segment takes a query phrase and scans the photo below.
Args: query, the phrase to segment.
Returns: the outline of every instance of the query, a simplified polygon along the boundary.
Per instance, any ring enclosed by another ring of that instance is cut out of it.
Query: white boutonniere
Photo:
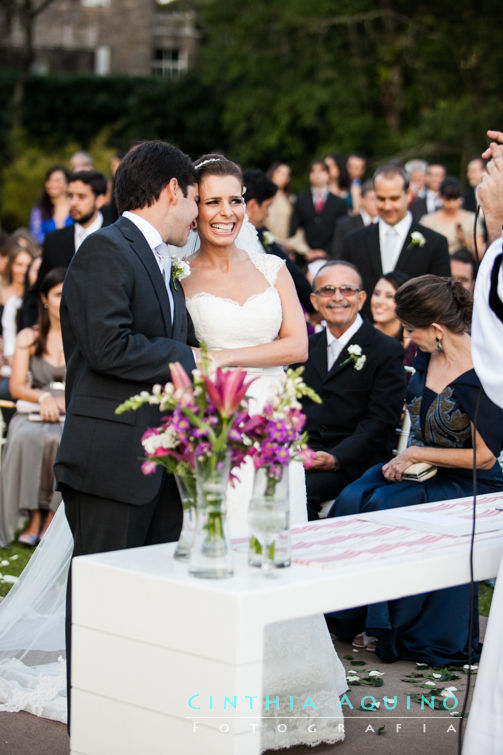
[[[190,275],[191,272],[189,263],[185,260],[180,259],[176,257],[171,257],[171,275],[174,289],[177,290],[177,281],[182,280]]]
[[[262,234],[263,245],[267,247],[275,243],[275,238],[273,234],[269,231],[265,229]]]
[[[426,241],[425,237],[422,233],[418,231],[411,232],[411,241],[409,247],[417,246],[421,248],[425,245]]]
[[[366,355],[363,354],[361,346],[357,344],[350,344],[348,347],[349,358],[342,363],[341,366],[345,365],[352,361],[354,364],[354,369],[358,371],[362,370],[366,362]]]

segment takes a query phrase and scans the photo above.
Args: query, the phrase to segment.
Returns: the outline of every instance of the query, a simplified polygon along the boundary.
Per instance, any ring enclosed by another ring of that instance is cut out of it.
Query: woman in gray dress
[[[13,540],[20,513],[28,513],[28,525],[18,539],[23,544],[34,546],[47,528],[61,499],[60,494],[54,491],[53,465],[61,437],[63,416],[65,408],[62,384],[65,376],[65,366],[59,312],[61,294],[65,270],[57,267],[46,275],[41,286],[38,323],[33,327],[22,330],[17,337],[10,382],[10,391],[13,398],[18,400],[18,411],[10,423],[5,454],[2,465],[0,491],[0,544],[6,545]]]

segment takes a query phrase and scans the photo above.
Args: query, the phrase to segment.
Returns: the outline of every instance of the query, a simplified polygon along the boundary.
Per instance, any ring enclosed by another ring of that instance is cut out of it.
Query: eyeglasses
[[[350,298],[356,295],[362,289],[355,287],[346,285],[338,286],[326,285],[314,291],[316,295],[326,298],[332,297],[338,290],[342,296],[346,298]]]

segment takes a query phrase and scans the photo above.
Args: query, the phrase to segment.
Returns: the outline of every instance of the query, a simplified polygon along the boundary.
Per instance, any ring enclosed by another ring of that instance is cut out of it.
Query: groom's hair
[[[161,192],[172,178],[176,178],[184,196],[187,196],[187,187],[196,183],[196,178],[191,159],[177,148],[165,142],[159,141],[146,141],[138,146],[124,157],[117,170],[114,182],[114,196],[119,216],[126,210],[133,210],[152,206],[159,198]]]
[[[248,169],[243,172],[243,180],[245,188],[244,198],[247,204],[251,199],[255,199],[259,206],[265,201],[274,197],[278,189],[277,185],[262,171],[257,169]]]

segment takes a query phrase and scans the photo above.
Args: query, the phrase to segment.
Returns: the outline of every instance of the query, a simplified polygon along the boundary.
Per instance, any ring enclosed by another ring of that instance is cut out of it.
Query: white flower
[[[176,290],[176,280],[182,280],[190,275],[191,272],[189,263],[186,260],[177,258],[174,255],[171,259],[171,274],[173,283]]]
[[[418,231],[415,231],[411,233],[411,243],[416,246],[423,247],[427,241],[422,233]]]
[[[153,434],[143,440],[142,443],[143,447],[148,455],[153,455],[158,448],[175,448],[178,444],[177,432],[171,427],[159,434]]]
[[[433,673],[432,676],[436,679],[441,679],[442,675],[443,674]]]
[[[348,683],[352,683],[360,680],[360,677],[356,675],[348,675],[347,677],[347,681]]]
[[[478,665],[474,665],[468,666],[470,665],[466,664],[463,667],[463,671],[467,674],[469,670],[473,672],[478,670]]]
[[[267,230],[263,232],[262,237],[264,244],[267,245],[273,244],[275,242],[275,238],[273,234],[269,231],[267,231]]]
[[[362,370],[365,364],[366,360],[366,356],[362,355],[355,360],[355,369],[358,371]]]
[[[434,687],[436,686],[434,682],[432,681],[426,681],[425,680],[424,685],[430,687]]]
[[[356,344],[352,344],[348,346],[348,352],[350,355],[354,355],[359,356],[362,354],[362,349],[360,345]]]
[[[450,697],[454,696],[453,693],[458,690],[457,689],[456,687],[447,687],[442,690],[440,694],[444,697]]]
[[[368,674],[369,677],[379,677],[384,676],[384,672],[381,672],[377,670],[371,670]]]

